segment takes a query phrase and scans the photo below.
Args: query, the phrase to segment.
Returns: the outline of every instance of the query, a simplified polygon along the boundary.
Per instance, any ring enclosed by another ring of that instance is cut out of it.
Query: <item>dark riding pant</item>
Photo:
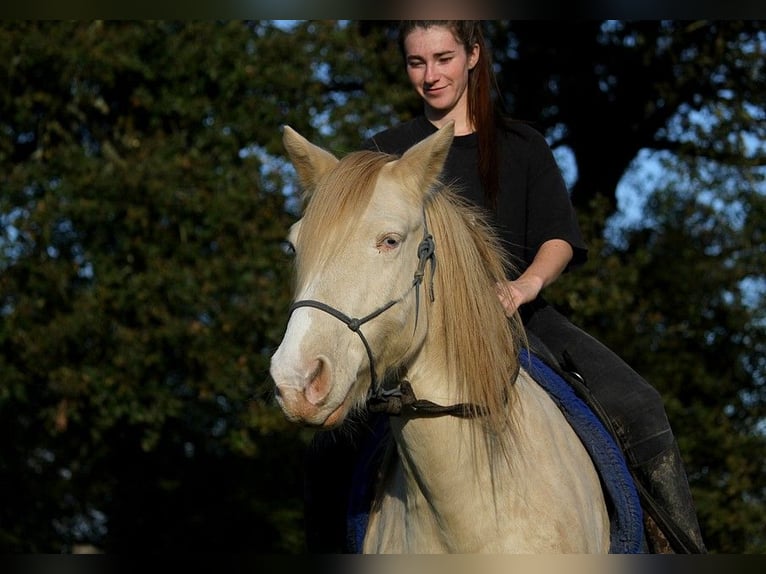
[[[612,430],[640,487],[645,507],[660,526],[673,552],[695,553],[706,552],[679,449],[668,420],[660,394],[646,381],[606,346],[574,325],[551,306],[541,300],[522,308],[521,315],[529,336],[540,340],[558,364],[579,373],[591,397],[592,406]],[[657,546],[654,550],[664,552],[668,550]]]
[[[550,305],[542,304],[533,307],[522,314],[526,328],[540,339],[561,365],[571,362],[584,379],[585,384],[595,399],[608,415],[630,465],[634,467],[648,461],[672,446],[675,440],[659,392],[606,346],[573,324]]]

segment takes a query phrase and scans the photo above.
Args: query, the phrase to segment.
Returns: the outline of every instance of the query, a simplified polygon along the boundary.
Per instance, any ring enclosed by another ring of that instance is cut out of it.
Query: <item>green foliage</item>
[[[3,62],[2,140],[3,192],[0,207],[5,235],[0,242],[1,291],[0,366],[3,376],[0,404],[3,434],[2,474],[13,477],[14,501],[2,509],[4,549],[56,552],[81,538],[110,549],[149,544],[156,548],[216,547],[286,551],[300,550],[296,540],[279,535],[286,525],[300,528],[300,455],[303,441],[272,404],[267,371],[269,352],[279,338],[290,282],[280,244],[290,221],[281,192],[263,188],[258,157],[240,151],[278,134],[278,101],[268,108],[259,98],[258,66],[246,56],[252,51],[253,31],[243,24],[95,23],[7,25],[0,33]],[[239,524],[237,529],[214,526],[226,521]]]
[[[648,201],[644,222],[622,232],[623,249],[598,241],[594,255],[584,271],[561,281],[551,289],[550,298],[568,310],[574,321],[615,350],[658,389],[666,400],[666,409],[684,457],[706,543],[712,552],[761,553],[766,549],[764,504],[766,445],[763,422],[766,417],[766,351],[765,293],[752,290],[765,282],[766,255],[761,242],[766,201],[762,174],[743,173],[696,158],[685,162],[677,159],[665,166],[665,187],[656,190]]]

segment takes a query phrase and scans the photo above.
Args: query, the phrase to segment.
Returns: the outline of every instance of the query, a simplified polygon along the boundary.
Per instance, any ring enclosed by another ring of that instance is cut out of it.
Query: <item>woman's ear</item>
[[[468,55],[468,66],[469,70],[474,68],[478,62],[480,55],[481,48],[479,44],[475,43],[472,47],[471,51]]]

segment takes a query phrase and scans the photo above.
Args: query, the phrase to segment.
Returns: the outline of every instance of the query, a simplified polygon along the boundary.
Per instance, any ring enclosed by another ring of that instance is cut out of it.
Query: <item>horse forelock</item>
[[[517,352],[520,344],[521,326],[517,320],[509,321],[503,311],[495,290],[495,284],[507,276],[509,264],[496,234],[481,211],[468,203],[447,186],[430,194],[426,214],[434,238],[438,263],[434,279],[435,284],[438,330],[443,336],[450,375],[461,386],[458,390],[464,401],[485,407],[489,413],[488,421],[491,429],[499,433],[508,423],[507,414],[510,410],[513,394],[511,385],[518,366]]]
[[[351,233],[371,199],[376,181],[383,166],[391,160],[392,156],[379,152],[367,151],[357,151],[349,154],[340,160],[337,165],[322,177],[305,208],[301,222],[298,243],[298,253],[299,261],[315,263],[320,266],[334,253],[338,245],[342,245]],[[305,266],[299,264],[299,270]]]

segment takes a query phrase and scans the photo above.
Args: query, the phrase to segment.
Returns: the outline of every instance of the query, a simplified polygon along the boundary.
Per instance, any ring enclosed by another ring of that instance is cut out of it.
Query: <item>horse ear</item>
[[[328,171],[338,163],[338,159],[329,152],[311,143],[288,125],[283,127],[283,144],[297,173],[303,189],[302,199],[307,200],[313,192],[319,179]]]
[[[422,140],[408,149],[392,166],[394,173],[402,173],[410,177],[417,173],[419,189],[426,191],[431,185],[435,183],[441,174],[454,136],[454,122],[449,122],[435,133]]]

